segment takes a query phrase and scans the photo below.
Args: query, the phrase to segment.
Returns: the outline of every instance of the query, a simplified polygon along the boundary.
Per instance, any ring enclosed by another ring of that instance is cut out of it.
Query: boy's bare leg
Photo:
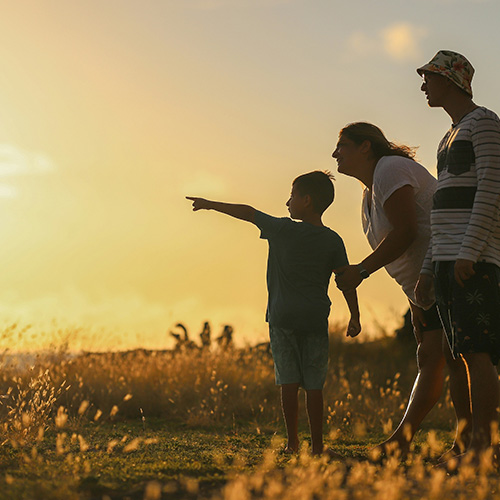
[[[287,443],[286,452],[297,452],[299,448],[298,429],[298,397],[299,383],[294,384],[285,384],[281,385],[281,398],[282,410],[286,428],[287,436]]]
[[[470,353],[464,355],[469,371],[471,387],[472,411],[472,438],[468,450],[476,453],[477,455],[492,445],[492,441],[491,428],[493,423],[497,422],[497,409],[499,404],[500,390],[497,369],[492,363],[489,354],[485,353]]]
[[[397,444],[401,457],[405,457],[409,450],[411,441],[423,420],[439,399],[441,394],[444,380],[444,370],[445,360],[442,348],[442,329],[423,332],[422,339],[417,348],[417,359],[418,373],[414,383],[406,411],[399,425],[392,435],[387,440],[376,447],[382,451],[386,451],[389,445],[393,443]]]
[[[306,404],[311,436],[311,443],[312,453],[315,455],[323,454],[323,395],[322,390],[306,390]]]

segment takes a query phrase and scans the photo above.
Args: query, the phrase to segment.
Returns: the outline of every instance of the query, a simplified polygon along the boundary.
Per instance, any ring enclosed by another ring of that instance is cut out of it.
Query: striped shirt
[[[500,119],[495,113],[483,107],[478,107],[469,113],[450,129],[439,144],[437,157],[438,167],[438,182],[431,213],[431,227],[432,231],[431,244],[422,268],[423,274],[432,274],[432,262],[441,261],[453,261],[460,259],[493,263],[500,266]]]

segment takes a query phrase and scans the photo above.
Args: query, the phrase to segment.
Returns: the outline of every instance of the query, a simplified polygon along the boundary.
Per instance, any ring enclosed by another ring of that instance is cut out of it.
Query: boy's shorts
[[[435,263],[435,281],[436,301],[441,319],[453,356],[456,357],[460,354],[475,353],[488,353],[494,365],[498,363],[500,356],[500,268],[494,264],[482,262],[474,263],[474,269],[476,274],[464,282],[465,287],[461,287],[456,281],[454,275],[454,261],[448,261]]]
[[[276,385],[299,383],[306,390],[322,389],[326,379],[328,364],[328,353],[329,341],[327,329],[314,331],[289,329],[277,327],[270,325],[270,343],[274,361]]]

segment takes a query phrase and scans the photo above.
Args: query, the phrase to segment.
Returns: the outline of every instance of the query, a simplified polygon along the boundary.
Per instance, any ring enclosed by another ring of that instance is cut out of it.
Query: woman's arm
[[[372,253],[362,261],[362,265],[370,274],[376,271],[382,267],[394,261],[404,253],[414,241],[417,235],[417,226],[416,205],[412,186],[406,185],[396,190],[386,201],[384,205],[384,212],[393,228]]]
[[[384,205],[384,212],[393,228],[381,242],[374,251],[361,262],[362,267],[370,274],[400,257],[415,240],[417,233],[417,222],[415,201],[413,187],[409,185],[405,185],[394,192],[386,201]],[[360,274],[360,270],[357,265],[351,265],[336,270],[336,283],[340,290],[347,290],[356,288],[363,279]]]

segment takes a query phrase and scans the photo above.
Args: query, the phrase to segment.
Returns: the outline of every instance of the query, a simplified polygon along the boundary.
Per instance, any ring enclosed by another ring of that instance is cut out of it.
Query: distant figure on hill
[[[175,350],[179,350],[192,349],[197,347],[195,343],[189,339],[189,335],[187,329],[184,324],[178,322],[175,326],[183,331],[182,335],[171,331],[170,334],[176,341]]]
[[[364,184],[362,203],[362,227],[373,251],[360,263],[337,270],[336,281],[339,288],[344,291],[353,290],[372,274],[383,267],[402,288],[409,300],[415,337],[417,342],[417,358],[418,372],[405,414],[395,432],[375,450],[384,454],[394,446],[398,448],[401,458],[405,458],[409,450],[411,441],[422,421],[439,399],[443,388],[445,359],[442,348],[443,332],[436,306],[433,302],[424,305],[415,298],[414,290],[430,241],[430,213],[436,180],[425,168],[414,160],[414,152],[410,147],[397,145],[389,141],[378,127],[369,123],[358,122],[347,125],[340,132],[338,142],[332,156],[337,160],[339,172],[357,179]],[[470,422],[469,404],[455,391],[451,391],[458,418]],[[462,360],[450,360],[449,367],[452,373],[457,373],[453,380],[466,375]],[[468,424],[462,433],[457,433],[455,447],[462,450],[471,431]]]
[[[229,325],[225,325],[223,329],[222,334],[216,339],[218,343],[221,348],[226,349],[233,347],[233,327]]]
[[[211,344],[211,328],[209,323],[208,321],[204,323],[202,332],[200,333],[200,337],[202,349],[206,349],[210,348]]]
[[[269,323],[271,348],[275,366],[276,384],[280,385],[283,415],[289,440],[284,451],[288,453],[297,452],[299,448],[298,429],[298,390],[301,385],[306,391],[306,405],[311,433],[312,453],[316,455],[325,453],[332,457],[340,458],[332,450],[323,447],[323,387],[326,377],[328,362],[328,319],[331,303],[328,297],[328,287],[333,269],[349,264],[341,236],[322,224],[322,214],[334,200],[334,189],[331,176],[327,173],[315,171],[297,177],[293,182],[290,197],[286,204],[291,218],[275,218],[249,206],[217,202],[195,197],[186,197],[193,202],[193,210],[214,210],[254,224],[261,230],[261,238],[268,240],[269,250],[267,280],[269,296],[266,319]],[[352,290],[344,293],[351,315],[346,335],[354,337],[361,331],[356,291]]]
[[[426,95],[429,107],[442,107],[452,120],[452,125],[438,146],[437,159],[438,181],[431,214],[432,239],[416,291],[417,299],[424,304],[432,301],[434,287],[438,307],[447,338],[445,349],[453,359],[465,359],[470,377],[470,391],[472,403],[472,437],[465,452],[479,464],[479,453],[493,445],[494,426],[498,427],[499,382],[496,367],[500,357],[500,119],[494,112],[473,102],[471,85],[474,69],[464,56],[455,52],[442,50],[427,64],[417,69],[423,80],[421,89]],[[467,380],[455,380],[453,371],[450,378],[451,385],[460,385],[463,398],[468,393]]]

